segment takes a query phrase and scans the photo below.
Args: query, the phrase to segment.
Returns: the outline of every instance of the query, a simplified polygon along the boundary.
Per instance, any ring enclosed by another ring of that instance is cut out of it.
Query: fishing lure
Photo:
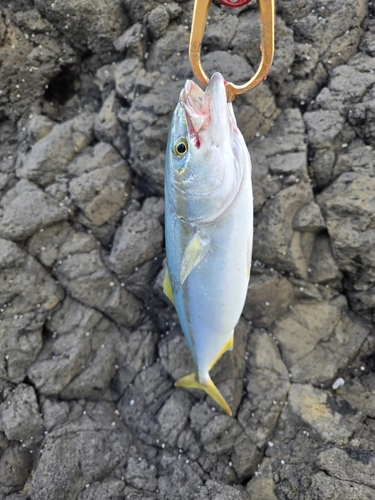
[[[225,81],[221,73],[215,73],[209,81],[201,66],[200,51],[209,7],[211,0],[195,0],[192,28],[189,47],[189,55],[194,74],[202,84],[207,86],[205,91],[189,79],[180,94],[179,100],[172,119],[166,153],[165,180],[165,229],[167,269],[164,281],[164,291],[174,304],[196,368],[195,372],[178,380],[175,386],[203,389],[231,416],[231,409],[211,379],[209,371],[223,353],[233,348],[233,333],[242,311],[246,296],[250,274],[253,227],[253,202],[251,178],[251,162],[245,141],[237,126],[231,102],[235,96],[252,88],[262,81],[267,75],[273,56],[274,10],[273,0],[259,0],[262,31],[262,61],[256,74],[245,85],[236,85]],[[226,5],[233,4],[244,5],[248,0],[219,0]]]

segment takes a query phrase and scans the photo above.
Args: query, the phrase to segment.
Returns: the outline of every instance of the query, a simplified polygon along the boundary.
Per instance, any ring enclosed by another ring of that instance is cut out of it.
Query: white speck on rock
[[[333,383],[332,388],[334,390],[335,390],[344,385],[345,383],[344,379],[343,378],[339,378]]]

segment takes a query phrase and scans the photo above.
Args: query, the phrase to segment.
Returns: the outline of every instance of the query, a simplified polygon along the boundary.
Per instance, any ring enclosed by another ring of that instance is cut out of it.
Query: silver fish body
[[[213,397],[227,412],[231,413],[229,407],[211,380],[209,373],[211,367],[224,352],[232,347],[234,329],[240,317],[246,296],[250,272],[253,228],[253,201],[251,179],[251,162],[245,142],[236,124],[231,104],[226,102],[225,83],[223,77],[216,72],[204,93],[194,82],[187,81],[173,116],[167,147],[165,178],[165,230],[168,273],[165,282],[165,290],[174,302],[184,334],[196,366],[196,373],[181,379],[175,384],[186,387],[200,387]]]

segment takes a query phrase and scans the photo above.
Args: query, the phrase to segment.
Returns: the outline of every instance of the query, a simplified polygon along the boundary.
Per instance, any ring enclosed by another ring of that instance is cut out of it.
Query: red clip
[[[252,0],[219,0],[220,3],[226,7],[233,8],[243,7],[244,6],[248,4]]]

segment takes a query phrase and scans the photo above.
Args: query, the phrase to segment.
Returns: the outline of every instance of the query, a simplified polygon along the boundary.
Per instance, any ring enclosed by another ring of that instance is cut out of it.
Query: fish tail
[[[232,416],[232,412],[229,406],[209,376],[207,382],[202,382],[198,381],[195,372],[176,381],[174,385],[178,387],[191,388],[196,388],[204,390],[221,408],[231,416]]]

